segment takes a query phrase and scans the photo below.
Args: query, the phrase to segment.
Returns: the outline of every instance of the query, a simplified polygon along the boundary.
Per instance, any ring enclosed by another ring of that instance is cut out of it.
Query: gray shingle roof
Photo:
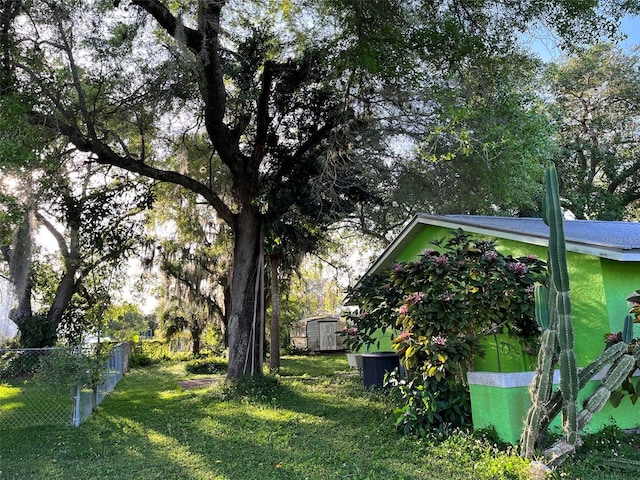
[[[640,223],[636,222],[577,220],[564,220],[565,241],[622,250],[640,250]],[[527,236],[533,236],[548,239],[549,227],[539,218],[527,218],[499,217],[464,215],[451,215],[443,217],[464,225],[483,227],[496,231],[516,233]]]
[[[370,268],[365,276],[393,263],[398,255],[422,229],[424,225],[433,225],[453,229],[461,228],[467,232],[523,242],[534,245],[548,246],[549,227],[539,218],[529,218],[462,215],[447,215],[443,216],[423,214],[417,214]],[[567,250],[620,261],[640,261],[640,222],[573,220],[564,220],[565,239]]]

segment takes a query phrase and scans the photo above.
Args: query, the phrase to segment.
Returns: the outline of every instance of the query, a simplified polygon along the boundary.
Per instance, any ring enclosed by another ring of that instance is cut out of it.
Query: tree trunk
[[[193,331],[192,333],[192,354],[194,358],[198,357],[200,355],[201,345],[201,335],[199,334],[193,334]]]
[[[225,348],[229,348],[228,330],[229,320],[231,309],[231,299],[232,299],[230,282],[228,278],[227,278],[223,285],[223,298],[224,304],[223,321],[222,319],[223,327],[223,343]]]
[[[271,284],[271,304],[272,308],[271,317],[270,340],[270,358],[269,366],[272,372],[278,372],[280,367],[280,330],[279,326],[280,310],[280,296],[278,272],[279,259],[278,255],[270,255]]]
[[[74,294],[82,282],[83,273],[80,269],[81,265],[80,256],[80,234],[79,225],[81,221],[79,211],[74,210],[74,215],[68,218],[69,227],[69,238],[68,243],[62,234],[42,215],[35,211],[36,217],[55,239],[63,259],[64,265],[64,273],[58,285],[51,305],[47,313],[46,320],[47,324],[52,326],[54,333],[61,322],[63,314],[67,308]],[[63,198],[71,203],[71,197],[65,194]]]
[[[19,328],[22,319],[27,318],[32,316],[31,293],[31,282],[29,278],[25,283],[21,292],[16,291],[15,293],[18,300],[18,306],[10,312],[10,318]],[[10,275],[13,276],[14,272],[12,272],[11,264],[12,252],[10,246],[6,246],[2,245],[0,249],[4,259],[10,267]],[[12,284],[15,289],[15,285],[12,281]]]
[[[33,316],[31,300],[32,286],[31,282],[32,240],[32,222],[31,213],[29,212],[16,234],[15,243],[15,249],[7,245],[0,246],[0,251],[9,268],[10,279],[15,289],[15,292],[18,303],[17,307],[10,312],[10,318],[17,326],[20,331],[25,320],[29,319]]]
[[[262,239],[261,218],[259,212],[255,208],[246,207],[238,214],[234,232],[234,243],[233,270],[231,289],[231,311],[228,322],[229,362],[227,378],[231,380],[236,379],[246,374],[254,376],[262,375],[263,362],[260,345],[260,329],[262,329],[260,310],[263,309],[262,292],[257,292],[256,288],[262,282],[258,282],[258,276],[263,270],[261,265],[262,259]]]
[[[52,303],[47,313],[47,323],[55,327],[56,329],[61,322],[63,314],[70,302],[73,295],[76,291],[79,283],[75,278],[77,272],[77,268],[68,268],[61,280],[58,286]]]

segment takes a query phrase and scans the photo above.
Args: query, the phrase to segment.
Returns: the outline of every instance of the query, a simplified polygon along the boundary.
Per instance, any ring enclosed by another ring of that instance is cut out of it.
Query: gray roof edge
[[[502,226],[489,226],[470,219],[511,218],[515,217],[497,217],[462,215],[454,215],[448,216],[417,213],[407,224],[365,273],[363,278],[377,272],[380,268],[389,264],[401,250],[405,246],[405,241],[416,227],[422,225],[431,225],[454,229],[460,228],[471,233],[491,236],[503,239],[512,240],[545,247],[548,247],[548,233],[528,232]],[[624,247],[607,245],[602,243],[581,240],[568,237],[565,240],[567,250],[571,251],[619,261],[640,261],[640,249],[625,249]],[[536,222],[542,222],[542,218],[520,217],[523,221]]]

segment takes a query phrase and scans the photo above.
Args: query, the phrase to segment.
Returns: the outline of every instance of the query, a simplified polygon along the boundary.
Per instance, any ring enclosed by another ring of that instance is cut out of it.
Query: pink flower
[[[405,339],[409,338],[409,333],[406,331],[402,331],[396,338],[395,340],[399,342],[402,341],[407,340]]]
[[[621,341],[622,340],[621,333],[614,333],[616,334],[608,333],[610,334],[606,334],[605,339],[607,343],[617,343]]]
[[[447,265],[448,261],[448,258],[444,255],[440,256],[439,256],[435,259],[435,263],[440,266],[444,266]]]
[[[530,261],[534,261],[537,260],[538,257],[537,256],[533,254],[530,254],[526,256],[526,260]]]
[[[527,273],[528,271],[528,266],[525,264],[521,262],[511,262],[507,264],[507,268],[517,275],[523,275]]]
[[[405,300],[409,303],[420,303],[424,301],[425,297],[425,296],[424,292],[416,292],[408,295]]]
[[[356,327],[351,327],[350,329],[349,327],[348,333],[349,335],[353,335],[357,334],[358,330]]]
[[[440,336],[442,335],[438,335],[436,336],[432,336],[431,339],[431,344],[435,346],[442,346],[446,345],[447,340],[446,337]]]
[[[402,264],[397,263],[397,264],[394,265],[394,271],[397,272],[402,272],[404,269]]]
[[[436,253],[434,249],[428,248],[424,250],[423,253],[424,256],[430,256]]]
[[[399,308],[399,313],[402,315],[406,315],[408,312],[408,307],[405,305],[401,305]]]
[[[498,253],[494,251],[489,251],[484,254],[484,258],[490,261],[495,261],[498,257]]]

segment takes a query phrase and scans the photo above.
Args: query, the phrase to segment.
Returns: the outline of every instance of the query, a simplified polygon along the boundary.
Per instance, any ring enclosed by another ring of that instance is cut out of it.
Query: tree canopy
[[[236,378],[247,372],[247,365],[261,364],[259,342],[255,335],[256,288],[265,229],[296,211],[296,223],[307,217],[319,228],[354,212],[358,203],[379,201],[386,182],[379,180],[399,154],[395,144],[398,139],[424,137],[423,120],[433,114],[433,102],[425,93],[451,69],[464,69],[472,59],[510,53],[521,31],[534,22],[544,22],[569,42],[585,41],[604,31],[612,32],[625,11],[638,11],[636,2],[607,1],[577,4],[573,1],[424,2],[329,0],[285,2],[203,0],[190,2],[164,2],[159,0],[73,1],[37,0],[20,4],[2,48],[12,71],[11,90],[22,94],[29,121],[85,154],[91,162],[116,167],[163,182],[175,183],[195,193],[229,226],[234,243],[229,320],[229,378]],[[4,16],[16,2],[3,1]],[[196,137],[200,148],[191,148]]]
[[[547,71],[548,87],[551,99],[550,115],[556,127],[559,151],[555,161],[566,207],[578,218],[587,219],[616,220],[635,218],[640,194],[640,58],[636,52],[626,53],[611,44],[600,43],[550,66]]]

